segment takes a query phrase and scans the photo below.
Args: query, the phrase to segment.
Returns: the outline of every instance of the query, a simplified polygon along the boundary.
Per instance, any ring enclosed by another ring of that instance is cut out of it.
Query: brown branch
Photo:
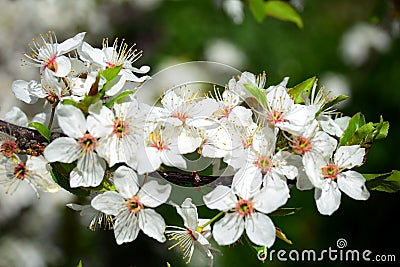
[[[49,143],[37,130],[20,126],[0,120],[0,131],[13,139],[15,143],[21,152],[32,155],[42,155],[45,148]],[[161,171],[150,174],[151,176],[161,178],[178,185],[185,186],[191,186],[196,187],[206,185],[217,185],[219,184],[230,185],[232,180],[233,176],[199,176],[196,172],[190,173],[184,173],[169,171]],[[55,132],[51,136],[51,141],[63,135],[61,133]]]

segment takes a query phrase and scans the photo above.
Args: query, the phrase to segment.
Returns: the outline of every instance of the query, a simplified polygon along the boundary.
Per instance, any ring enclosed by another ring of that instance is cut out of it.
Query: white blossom
[[[154,181],[150,181],[144,184],[139,191],[138,179],[136,173],[130,168],[122,166],[117,169],[114,174],[114,183],[117,191],[108,191],[93,198],[91,205],[96,209],[106,214],[115,216],[114,229],[114,233],[117,244],[121,244],[135,240],[140,229],[147,235],[161,242],[165,241],[164,231],[166,226],[163,217],[152,209],[166,202],[171,192],[171,187],[169,184],[165,185],[161,185]]]

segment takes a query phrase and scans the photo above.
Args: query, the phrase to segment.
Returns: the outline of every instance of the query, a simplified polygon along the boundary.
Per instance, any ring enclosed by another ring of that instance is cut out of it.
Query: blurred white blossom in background
[[[340,95],[345,95],[351,97],[352,91],[349,80],[348,79],[345,75],[337,73],[331,72],[327,72],[323,74],[322,74],[320,79],[318,83],[320,86],[324,86],[326,93],[330,92],[329,96],[334,97]],[[342,107],[345,106],[348,101],[346,100],[337,105],[338,107]]]
[[[389,50],[391,42],[391,37],[385,30],[378,26],[367,23],[358,23],[348,30],[343,36],[341,41],[340,48],[341,55],[345,63],[352,66],[358,67],[366,63],[370,56],[372,51],[383,53]]]
[[[205,59],[209,61],[213,61],[226,64],[230,66],[234,67],[238,69],[243,69],[246,62],[246,56],[242,50],[238,47],[232,43],[226,40],[222,39],[211,39],[206,45],[204,53],[205,55]]]
[[[2,96],[0,102],[0,117],[9,111],[12,106],[21,104],[13,95],[11,91],[11,83],[16,79],[22,79],[26,80],[37,78],[37,69],[28,66],[20,67],[21,63],[22,53],[28,50],[27,44],[31,41],[31,38],[51,30],[56,32],[58,38],[62,40],[82,29],[89,31],[91,36],[102,35],[107,31],[109,24],[106,10],[95,0],[87,0],[83,1],[75,0],[40,0],[36,1],[28,0],[18,0],[14,1],[6,0],[0,0],[1,7],[0,14],[0,56],[0,92]]]

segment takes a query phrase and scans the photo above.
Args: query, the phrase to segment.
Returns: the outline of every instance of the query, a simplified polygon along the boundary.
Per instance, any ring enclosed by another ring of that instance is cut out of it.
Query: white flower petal
[[[141,203],[142,203],[146,206],[154,208],[166,202],[170,195],[171,191],[171,185],[169,184],[162,185],[157,182],[153,180],[152,180],[143,185],[141,189],[138,194],[139,199]]]
[[[59,125],[65,134],[76,139],[80,138],[84,135],[87,130],[86,120],[84,115],[81,110],[71,105],[61,105],[57,110],[58,121]]]
[[[28,119],[26,114],[19,108],[14,106],[10,111],[5,114],[5,116],[4,120],[7,122],[15,124],[19,126],[27,127],[28,125]]]
[[[350,146],[340,146],[337,150],[334,156],[334,161],[336,165],[340,168],[344,168],[349,169],[359,166],[363,163],[363,161],[365,153],[365,148],[362,148],[358,145],[354,145]]]
[[[101,158],[95,153],[92,151],[90,152],[86,152],[83,157],[79,158],[77,164],[77,169],[79,171],[75,173],[74,171],[71,172],[71,176],[70,183],[71,187],[75,187],[82,186],[89,187],[87,186],[93,187],[98,186],[102,181],[104,177],[106,166],[105,160]],[[83,177],[77,177],[81,175]]]
[[[261,213],[255,212],[250,216],[246,218],[245,223],[246,234],[253,243],[260,246],[265,246],[269,248],[274,244],[276,236],[276,232],[275,227],[271,219],[267,216]]]
[[[232,188],[234,192],[244,199],[248,199],[252,197],[254,193],[258,191],[262,183],[262,174],[259,168],[253,165],[247,165],[243,167],[234,175],[232,183]]]
[[[69,59],[65,56],[57,56],[55,60],[56,68],[54,72],[54,75],[57,77],[65,77],[70,73],[71,69],[71,63]]]
[[[237,199],[235,195],[229,187],[221,185],[218,185],[215,189],[206,195],[203,196],[203,199],[207,207],[211,209],[216,209],[222,211],[227,211],[235,207],[237,202]]]
[[[125,166],[121,166],[115,171],[114,176],[114,184],[116,188],[124,197],[129,198],[130,198],[136,195],[139,190],[138,182],[138,178],[135,171]]]
[[[370,194],[368,190],[365,185],[365,179],[360,173],[353,171],[348,171],[341,173],[338,175],[337,182],[339,189],[354,199],[359,200],[366,200],[369,198]]]
[[[184,223],[185,227],[190,229],[193,231],[195,231],[198,225],[198,215],[196,206],[192,203],[192,199],[190,198],[186,198],[182,204],[181,206],[175,205],[174,205],[177,211],[177,213],[181,216],[184,221]]]
[[[73,50],[77,48],[81,45],[85,35],[85,32],[83,32],[76,34],[74,37],[70,38],[59,44],[57,44],[57,51],[58,55],[64,54]]]
[[[153,238],[160,242],[165,242],[166,239],[164,235],[165,228],[166,226],[163,217],[152,209],[143,209],[138,213],[139,225],[140,229],[148,236]]]
[[[114,224],[114,233],[116,240],[117,244],[120,245],[120,244],[130,242],[136,239],[140,229],[136,215],[127,210],[121,212],[117,215],[116,220]]]
[[[322,214],[325,215],[330,215],[338,209],[340,205],[341,199],[341,194],[340,190],[339,190],[336,182],[326,179],[324,185],[322,189],[316,188],[315,191],[315,199],[318,211]]]
[[[271,176],[266,179],[264,187],[255,194],[253,199],[252,199],[255,209],[264,213],[270,213],[276,210],[280,207],[284,205],[290,197],[289,193],[289,189],[286,183],[281,178],[277,177],[273,177]]]
[[[77,160],[80,155],[81,151],[81,147],[73,138],[67,137],[60,137],[51,142],[44,150],[44,155],[46,159],[50,162],[56,162],[71,163],[76,160]]]
[[[15,80],[12,84],[12,91],[16,97],[18,99],[28,104],[34,104],[38,101],[38,97],[35,96],[31,94],[29,89],[30,85],[29,85],[32,81],[28,83],[27,81],[21,80]],[[41,87],[41,85],[40,84],[36,85]]]
[[[158,169],[162,163],[160,157],[159,152],[156,148],[150,147],[146,147],[140,146],[138,150],[138,155],[141,155],[138,158],[137,170],[138,174],[150,173]]]
[[[240,238],[243,233],[245,227],[245,223],[243,218],[239,214],[235,212],[236,213],[226,213],[224,217],[220,220],[215,223],[213,229],[213,236],[218,245],[223,246],[232,244],[236,242]]]
[[[91,202],[91,206],[95,209],[109,215],[114,215],[115,217],[124,205],[125,201],[125,200],[122,195],[114,191],[108,191],[94,197]]]
[[[163,164],[167,165],[168,166],[173,166],[178,168],[185,169],[187,168],[186,160],[184,159],[182,155],[178,154],[175,152],[171,150],[163,150],[163,151],[159,153],[160,158]]]

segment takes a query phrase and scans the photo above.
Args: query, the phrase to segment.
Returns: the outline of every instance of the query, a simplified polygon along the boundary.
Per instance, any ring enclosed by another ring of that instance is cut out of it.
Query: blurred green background
[[[33,12],[26,3],[26,8],[10,8],[29,1],[1,1],[6,7],[0,13],[19,12],[21,16],[31,16],[33,20],[56,20],[58,24],[40,24],[29,29],[27,25],[2,21],[4,29],[15,28],[2,39],[15,38],[18,45],[9,49],[20,53],[29,39],[39,33],[54,29],[61,41],[80,31],[87,31],[86,40],[94,46],[101,47],[102,37],[124,37],[128,43],[137,43],[138,48],[143,49],[143,56],[137,64],[152,66],[151,75],[167,66],[181,62],[200,60],[218,61],[255,74],[267,71],[267,85],[277,84],[286,76],[290,76],[289,87],[313,76],[319,77],[319,85],[324,84],[327,90],[340,90],[351,97],[342,108],[343,114],[351,116],[360,110],[368,121],[378,122],[380,115],[391,123],[387,140],[376,142],[371,149],[366,164],[357,170],[364,173],[381,173],[400,168],[400,35],[399,16],[400,1],[368,0],[334,0],[319,1],[315,0],[293,1],[303,19],[304,28],[300,29],[294,24],[267,17],[261,24],[256,21],[247,6],[243,6],[242,22],[236,16],[236,23],[224,8],[222,1],[205,0],[91,1],[90,7],[77,7],[79,1],[36,1],[44,6],[43,15]],[[36,200],[17,207],[18,211],[0,220],[0,256],[6,258],[16,252],[16,257],[30,256],[23,244],[9,245],[12,239],[25,240],[44,250],[40,255],[44,258],[36,265],[27,261],[20,263],[15,259],[9,266],[76,266],[80,259],[85,267],[122,266],[167,266],[166,261],[173,267],[185,266],[178,250],[168,251],[168,247],[174,243],[160,244],[141,233],[135,242],[119,246],[115,243],[113,233],[105,231],[91,232],[87,230],[78,213],[66,208],[62,198],[55,207],[47,212],[33,212]],[[336,249],[336,241],[341,238],[347,239],[347,249],[370,250],[375,254],[396,255],[397,265],[400,261],[399,222],[396,216],[399,212],[400,195],[372,191],[369,201],[356,201],[343,194],[341,208],[331,216],[319,215],[314,204],[313,191],[300,192],[293,187],[287,207],[302,207],[301,211],[291,216],[273,218],[275,225],[283,230],[294,245],[289,245],[278,239],[272,249],[296,250],[313,249],[318,252],[331,247]],[[258,260],[254,251],[244,241],[222,249],[224,256],[216,256],[214,266],[321,266],[333,266],[374,265],[375,263],[343,261],[306,262],[280,261],[276,259],[263,263]],[[4,78],[21,78],[22,71],[15,62],[8,63],[6,53],[2,52],[0,59]],[[180,219],[172,207],[162,207],[157,209],[166,216],[167,224],[182,225]],[[206,260],[199,257],[197,250],[190,266],[206,266]],[[7,111],[4,103],[15,97],[5,92],[2,96],[2,114]],[[3,79],[2,90],[10,91],[11,80]],[[200,208],[199,212],[201,217],[211,216],[216,213]],[[8,196],[1,196],[0,215],[6,205]],[[46,221],[30,231],[31,224],[35,224],[35,220]],[[29,106],[14,102],[29,113]],[[67,19],[62,12],[72,12]],[[61,4],[65,7],[58,9],[52,6]],[[70,11],[75,10],[86,8],[84,12]],[[46,15],[46,8],[54,10]],[[391,264],[386,262],[378,265],[385,266]],[[45,201],[53,201],[50,195]],[[70,197],[69,201],[83,201],[74,199]]]

